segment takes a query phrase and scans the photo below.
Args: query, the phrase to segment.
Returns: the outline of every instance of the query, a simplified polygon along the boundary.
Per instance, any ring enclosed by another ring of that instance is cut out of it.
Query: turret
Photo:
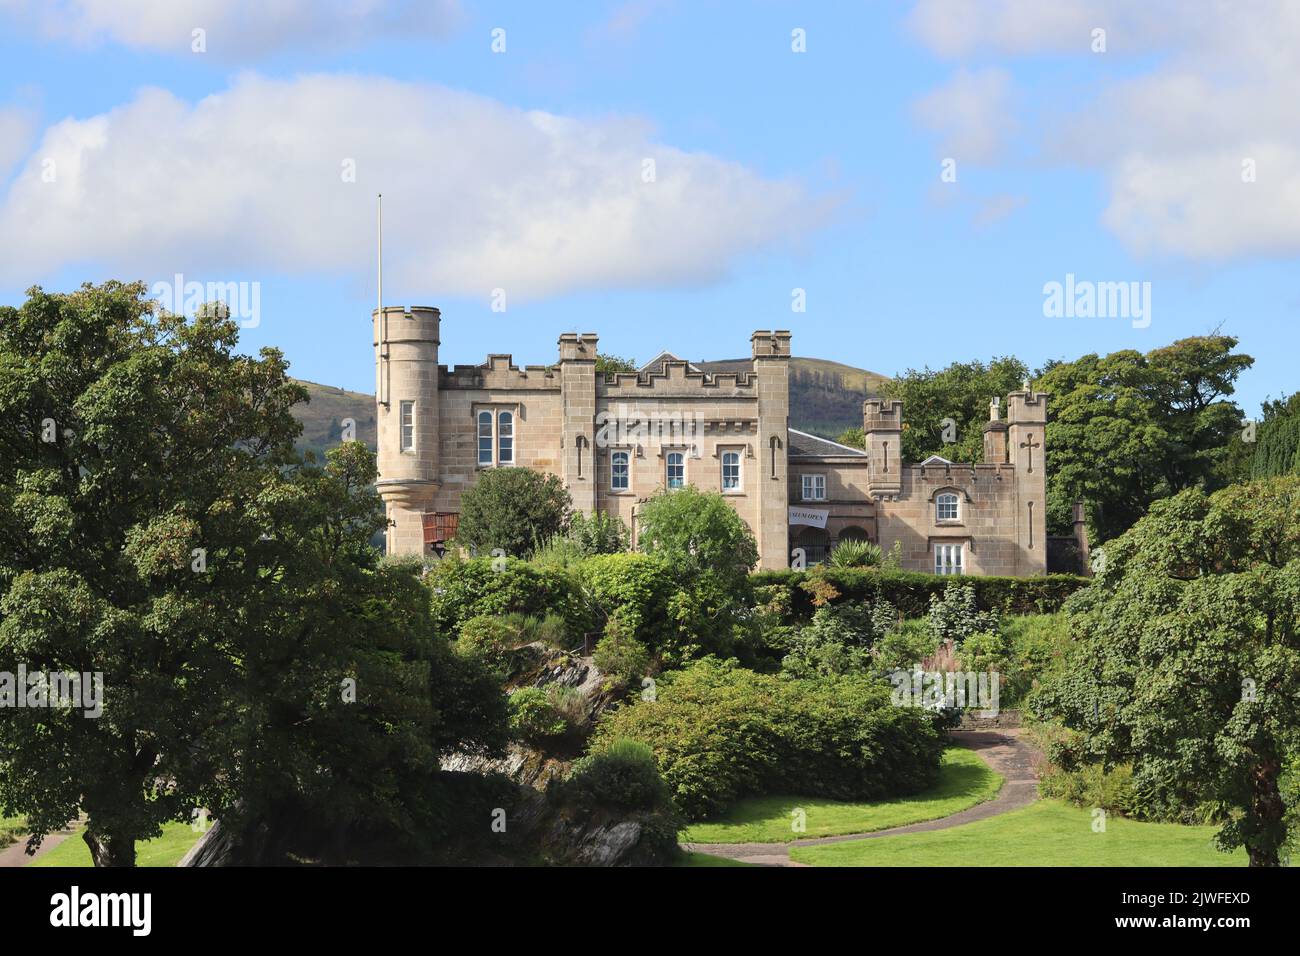
[[[759,465],[758,487],[759,509],[756,539],[759,548],[760,566],[765,569],[787,567],[789,563],[788,536],[789,527],[788,492],[789,366],[791,351],[791,334],[788,330],[754,331],[751,337],[752,366],[757,380],[758,449]]]
[[[901,469],[902,401],[896,400],[867,399],[863,405],[863,425],[865,449],[868,456],[868,490],[873,498],[889,500],[900,495],[902,486]]]
[[[376,373],[378,493],[384,501],[389,523],[386,540],[388,554],[423,554],[423,514],[431,508],[438,488],[439,462],[439,354],[440,312],[434,307],[387,307],[372,312],[373,340],[376,351]]]

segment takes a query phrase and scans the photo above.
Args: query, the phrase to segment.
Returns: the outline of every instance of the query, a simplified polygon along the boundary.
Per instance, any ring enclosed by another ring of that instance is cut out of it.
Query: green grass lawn
[[[137,844],[136,865],[142,867],[170,867],[175,865],[203,834],[194,831],[189,823],[170,823],[163,826],[163,834],[159,838]],[[82,836],[82,828],[53,849],[26,865],[34,867],[92,867],[90,852]]]
[[[1137,822],[1115,817],[1108,818],[1105,833],[1093,833],[1091,812],[1056,800],[1043,800],[1020,810],[950,829],[812,847],[791,848],[791,859],[807,864],[825,866],[993,866],[1093,866],[1116,867],[1139,866],[1243,866],[1248,861],[1243,849],[1228,855],[1215,850],[1210,839],[1218,827]]]
[[[990,769],[973,751],[954,746],[944,753],[938,786],[919,795],[892,800],[872,802],[846,802],[786,796],[766,796],[742,800],[723,818],[691,825],[679,835],[682,841],[696,843],[786,842],[797,839],[875,831],[943,817],[993,798],[1003,784],[1003,777]],[[798,807],[806,813],[806,832],[792,832],[793,812]]]
[[[17,839],[25,833],[25,820],[22,816],[14,817],[8,817],[0,816],[0,850],[19,840]]]

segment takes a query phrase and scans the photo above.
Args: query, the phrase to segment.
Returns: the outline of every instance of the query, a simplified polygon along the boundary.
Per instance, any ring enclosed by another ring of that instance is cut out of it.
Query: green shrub
[[[669,804],[668,788],[658,771],[652,750],[642,743],[625,739],[614,739],[599,750],[588,754],[574,763],[567,785],[587,802],[624,810],[652,810]]]
[[[594,649],[593,660],[599,670],[625,686],[647,675],[650,664],[650,652],[644,644],[633,636],[630,630],[623,625],[618,617],[613,617],[605,633]]]
[[[818,569],[819,573],[840,592],[840,600],[887,600],[909,619],[928,615],[931,595],[941,595],[953,580],[947,576],[883,568],[839,568],[831,566]],[[973,588],[979,608],[1003,615],[1051,613],[1059,610],[1066,598],[1089,583],[1089,579],[1071,575],[1055,574],[1028,578],[1002,577],[971,577],[962,579],[962,584]],[[749,577],[754,589],[782,587],[789,594],[790,612],[794,617],[806,620],[812,615],[811,595],[798,586],[814,572],[780,569],[757,572]]]
[[[950,583],[941,595],[931,595],[928,617],[931,632],[938,642],[950,640],[959,645],[971,635],[995,632],[998,627],[997,614],[979,608],[974,587],[969,585]]]
[[[630,533],[619,516],[597,511],[590,515],[580,512],[574,514],[571,518],[566,536],[577,548],[583,556],[618,553],[628,550],[630,546]]]
[[[593,750],[624,737],[650,746],[677,807],[689,818],[698,819],[724,810],[743,796],[783,792],[848,800],[878,799],[917,792],[934,783],[945,742],[931,717],[919,709],[891,706],[889,686],[864,676],[799,680],[760,674],[709,658],[661,677],[654,702],[638,701],[605,715],[595,733]]]
[[[938,643],[929,630],[927,620],[905,620],[900,627],[884,636],[874,648],[876,668],[879,673],[888,673],[898,669],[910,670],[934,653]]]
[[[525,558],[554,535],[562,533],[568,524],[571,498],[558,476],[522,467],[507,467],[482,471],[471,488],[462,494],[456,541],[483,556],[498,548],[510,557]]]
[[[432,568],[424,579],[430,594],[430,606],[440,633],[456,634],[465,620],[480,615],[504,615],[516,613],[538,616],[554,613],[563,618],[570,634],[579,635],[591,629],[591,612],[586,605],[574,577],[562,569],[538,567],[517,559],[480,558],[465,560],[449,556]]]
[[[570,643],[567,623],[561,615],[553,611],[548,611],[542,618],[533,618],[534,623],[529,632],[532,639],[540,642],[553,649],[562,650],[567,648]]]
[[[570,716],[556,704],[555,695],[547,689],[536,687],[518,689],[509,697],[510,721],[511,732],[519,739],[534,744],[551,742],[568,734],[572,728]]]
[[[497,657],[517,645],[519,634],[519,630],[504,618],[488,615],[478,615],[464,622],[460,628],[458,643],[458,648],[466,653]]]
[[[607,621],[618,620],[621,627],[652,649],[657,649],[673,642],[675,627],[669,616],[669,602],[676,589],[674,575],[666,563],[648,554],[626,553],[593,556],[583,561],[577,568],[577,575],[602,616]]]
[[[883,563],[884,557],[883,550],[877,545],[864,540],[841,540],[830,553],[830,564],[834,567],[878,567]]]

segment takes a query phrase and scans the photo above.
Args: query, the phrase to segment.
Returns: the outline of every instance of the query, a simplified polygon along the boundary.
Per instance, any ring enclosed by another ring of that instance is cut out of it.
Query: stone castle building
[[[754,533],[763,569],[789,567],[793,560],[820,561],[843,539],[864,539],[901,552],[902,567],[929,572],[1028,576],[1047,568],[1044,448],[1047,395],[1027,389],[1006,396],[1007,420],[993,399],[981,464],[958,464],[936,456],[916,464],[901,461],[902,402],[868,399],[863,408],[865,452],[789,428],[789,331],[758,331],[751,336],[752,358],[746,370],[708,373],[666,352],[635,373],[596,374],[597,334],[563,333],[556,364],[517,367],[506,354],[490,354],[482,365],[439,366],[440,312],[432,307],[387,307],[372,314],[377,367],[378,487],[389,516],[388,553],[429,554],[454,536],[462,495],[485,469],[519,465],[559,475],[579,511],[615,514],[637,535],[637,507],[656,490],[689,484],[722,493]]]

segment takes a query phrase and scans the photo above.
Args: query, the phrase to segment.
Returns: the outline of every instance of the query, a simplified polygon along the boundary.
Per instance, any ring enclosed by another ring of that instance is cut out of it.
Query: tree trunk
[[[1251,813],[1256,833],[1247,846],[1250,867],[1280,867],[1279,850],[1286,836],[1284,820],[1285,806],[1279,790],[1280,760],[1265,760],[1257,766],[1252,777]]]
[[[88,828],[82,837],[89,848],[94,867],[134,867],[136,857],[134,839],[120,835],[97,833]]]

